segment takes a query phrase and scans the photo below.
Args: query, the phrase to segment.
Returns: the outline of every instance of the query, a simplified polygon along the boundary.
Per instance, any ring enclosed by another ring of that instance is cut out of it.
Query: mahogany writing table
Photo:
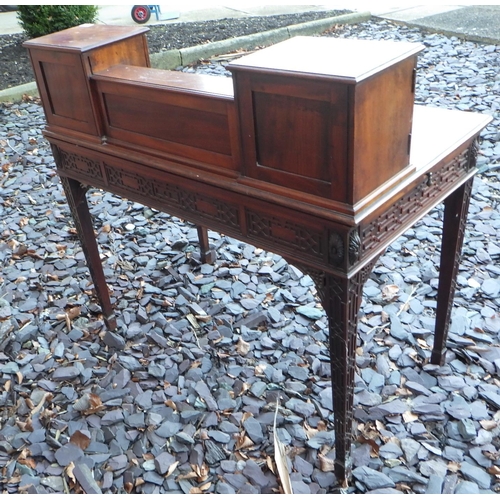
[[[435,334],[431,362],[440,365],[445,344],[478,147],[478,135],[490,120],[482,115],[413,105],[416,55],[423,48],[416,44],[297,38],[242,58],[231,65],[233,80],[150,69],[143,28],[84,26],[27,42],[47,118],[46,136],[52,146],[56,163],[88,264],[107,327],[117,328],[85,196],[89,185],[197,223],[203,258],[211,259],[206,227],[279,254],[312,277],[328,318],[336,447],[335,472],[340,481],[348,477],[353,418],[352,413],[358,314],[364,285],[379,255],[386,247],[441,201],[445,206]],[[312,56],[301,60],[297,55],[305,47]]]

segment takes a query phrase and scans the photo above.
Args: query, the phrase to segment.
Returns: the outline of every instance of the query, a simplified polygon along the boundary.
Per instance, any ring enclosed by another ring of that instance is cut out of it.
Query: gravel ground
[[[326,322],[312,280],[278,256],[210,231],[210,237],[218,256],[214,266],[199,263],[195,228],[184,221],[100,191],[92,191],[89,197],[108,281],[113,291],[120,327],[116,335],[106,331],[92,296],[92,284],[46,141],[41,136],[45,118],[37,101],[2,107],[0,154],[0,351],[0,484],[4,492],[169,493],[274,493],[279,488],[272,460],[275,401],[281,399],[276,433],[287,448],[293,488],[296,493],[329,493],[337,491],[331,465],[334,456]],[[483,133],[479,163],[485,170],[475,181],[445,366],[428,365],[433,336],[442,211],[440,206],[400,238],[381,257],[365,287],[359,330],[355,403],[356,447],[353,453],[353,477],[348,493],[492,493],[500,490],[500,317],[499,173],[493,168],[499,164],[500,46],[483,46],[380,21],[336,29],[334,36],[419,41],[427,46],[418,63],[417,102],[429,105],[490,113],[495,120]],[[225,75],[224,64],[214,62],[186,70]]]
[[[300,23],[339,15],[349,12],[344,10],[334,10],[332,11],[310,12],[272,16],[259,16],[237,19],[227,19],[196,22],[149,26],[150,30],[147,34],[148,43],[151,54],[165,50],[178,49],[190,47],[209,42],[219,41],[274,29]],[[21,46],[26,37],[21,34],[0,36],[0,65],[2,69],[0,75],[0,90],[34,81],[34,76],[27,51]]]

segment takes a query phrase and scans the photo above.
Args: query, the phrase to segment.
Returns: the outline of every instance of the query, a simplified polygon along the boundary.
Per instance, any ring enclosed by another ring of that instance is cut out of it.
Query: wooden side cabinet
[[[102,130],[96,116],[94,99],[92,97],[89,77],[96,72],[116,64],[127,64],[145,67],[150,66],[149,54],[145,34],[149,28],[139,27],[135,28],[115,26],[86,24],[24,42],[29,51],[45,113],[48,124],[70,130],[95,135],[102,135]]]
[[[409,166],[412,121],[417,54],[423,49],[423,45],[412,43],[305,37],[296,37],[237,60],[227,67],[232,71],[241,125],[244,173],[250,184],[263,189],[308,199],[313,195],[337,202],[348,212],[365,197],[387,181],[397,181]]]

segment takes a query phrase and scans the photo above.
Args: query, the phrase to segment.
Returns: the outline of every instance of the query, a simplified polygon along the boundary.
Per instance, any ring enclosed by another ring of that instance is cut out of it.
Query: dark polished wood
[[[87,27],[74,29],[27,42],[47,118],[45,134],[50,143],[89,266],[107,327],[117,327],[85,197],[86,185],[97,187],[194,222],[198,227],[202,260],[210,262],[215,258],[208,241],[207,227],[279,254],[312,277],[328,318],[336,443],[335,473],[341,482],[349,476],[349,455],[353,438],[352,417],[358,315],[363,287],[378,257],[388,245],[443,200],[445,212],[435,337],[431,363],[442,363],[472,181],[476,172],[477,138],[491,118],[476,114],[414,106],[415,55],[423,48],[417,44],[344,40],[329,38],[296,38],[242,58],[230,66],[233,80],[150,69],[143,29]]]

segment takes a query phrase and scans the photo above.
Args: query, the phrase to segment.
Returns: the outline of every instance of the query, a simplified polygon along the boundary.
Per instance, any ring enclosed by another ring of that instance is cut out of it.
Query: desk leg
[[[198,234],[200,249],[201,261],[204,263],[211,264],[215,262],[216,258],[216,252],[210,248],[207,228],[203,226],[196,226]]]
[[[456,284],[456,278],[459,266],[468,210],[473,180],[472,178],[448,196],[444,203],[444,215],[439,277],[434,344],[431,357],[431,364],[441,365],[444,360],[444,353],[451,315]]]
[[[301,269],[312,277],[317,286],[317,290],[329,321],[329,339],[334,417],[335,443],[335,475],[342,485],[350,475],[350,454],[353,437],[353,401],[355,366],[355,353],[357,337],[358,314],[361,303],[363,286],[370,274],[377,259],[374,259],[350,279],[346,277],[339,277],[318,271],[296,264]]]
[[[104,274],[90,214],[86,198],[86,189],[76,180],[61,176],[61,180],[74,221],[76,228],[94,285],[97,297],[102,309],[106,326],[111,330],[116,329],[117,325],[108,290]]]

